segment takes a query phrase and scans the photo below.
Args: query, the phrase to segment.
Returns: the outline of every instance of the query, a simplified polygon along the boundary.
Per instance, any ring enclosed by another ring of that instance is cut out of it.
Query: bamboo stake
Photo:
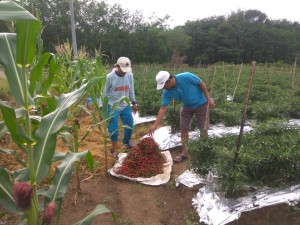
[[[224,82],[225,94],[224,92],[225,96],[225,100],[227,97],[227,85],[226,72],[224,67],[225,67],[224,63],[223,61],[222,67],[224,78]]]
[[[255,73],[256,63],[254,60],[252,63],[250,75],[249,81],[247,94],[246,97],[244,104],[243,110],[243,114],[241,124],[239,135],[237,140],[235,156],[234,161],[233,167],[235,168],[238,158],[242,139],[244,126],[246,118],[247,107],[249,102],[251,90],[252,88],[253,80]]]
[[[209,104],[207,107],[205,122],[204,127],[204,132],[203,130],[205,137],[203,138],[208,138],[208,132],[207,134],[208,130],[209,116]],[[210,95],[212,95],[212,92],[215,78],[216,70],[216,65],[214,68],[214,71],[212,79],[211,87],[210,91]],[[201,136],[201,129],[200,131],[200,138]]]
[[[294,96],[295,84],[295,78],[296,68],[297,62],[297,58],[295,58],[295,60],[292,71],[292,78],[291,91],[290,100],[290,104],[289,106],[290,110],[288,111],[291,111],[292,105],[292,100]]]
[[[270,77],[269,71],[267,67],[267,72],[266,70],[267,76],[269,87],[269,93],[271,94],[272,83]]]
[[[239,72],[238,77],[234,91],[232,101],[234,101],[234,99],[237,87],[238,86],[241,74],[243,65],[243,62],[240,67],[240,68]]]

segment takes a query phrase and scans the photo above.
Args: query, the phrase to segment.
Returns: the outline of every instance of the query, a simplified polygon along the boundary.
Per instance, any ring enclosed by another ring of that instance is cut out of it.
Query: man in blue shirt
[[[182,107],[180,113],[180,124],[181,134],[182,150],[181,154],[174,158],[173,161],[176,163],[181,162],[188,158],[188,152],[187,145],[189,137],[189,131],[192,118],[194,114],[197,119],[198,124],[200,131],[201,137],[208,137],[207,131],[209,126],[208,113],[208,107],[213,108],[215,107],[215,102],[210,96],[205,84],[199,77],[192,73],[188,72],[181,73],[174,76],[170,75],[167,71],[161,71],[156,75],[157,89],[159,90],[163,89],[162,100],[162,105],[160,109],[156,120],[147,133],[152,136],[154,131],[155,131],[167,112],[167,107],[172,99],[180,101],[182,103]]]

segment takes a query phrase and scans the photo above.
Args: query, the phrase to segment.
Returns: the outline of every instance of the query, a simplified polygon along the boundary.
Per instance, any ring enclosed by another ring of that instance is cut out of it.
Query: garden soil
[[[119,225],[191,225],[200,224],[198,215],[192,205],[192,199],[196,194],[201,186],[199,185],[189,188],[183,185],[175,186],[175,179],[190,167],[190,161],[186,161],[182,163],[173,165],[170,181],[166,184],[159,186],[149,186],[124,179],[117,178],[112,176],[106,172],[103,139],[98,131],[94,130],[80,146],[80,151],[87,150],[91,151],[96,161],[96,171],[94,175],[87,171],[82,174],[79,191],[75,176],[74,176],[64,197],[60,221],[60,225],[71,225],[79,221],[92,212],[98,204],[102,204],[113,213],[107,213],[96,216],[92,224],[95,225],[111,225],[116,224],[113,219],[114,214]],[[229,225],[300,225],[300,211],[286,204],[282,204],[242,213],[241,217],[236,221],[229,223]],[[145,135],[150,124],[144,124],[136,126],[133,138],[135,144],[144,135]],[[9,156],[2,157],[0,153],[0,165],[12,170],[17,167],[16,162]],[[82,115],[80,118],[80,135],[82,135],[89,129],[92,122],[88,116]],[[0,219],[0,225],[5,224],[13,225],[18,223],[16,217],[12,215],[8,215]],[[0,140],[1,148],[15,148],[8,136]],[[110,168],[116,163],[108,152],[108,162],[107,167]],[[62,151],[67,151],[62,142],[58,139],[58,148]],[[170,150],[172,156],[179,154],[180,150],[178,147]],[[0,212],[4,210],[0,208]]]

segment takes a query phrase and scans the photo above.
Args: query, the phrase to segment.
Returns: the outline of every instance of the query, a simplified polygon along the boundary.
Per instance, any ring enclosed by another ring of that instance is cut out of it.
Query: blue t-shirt
[[[179,101],[186,107],[191,108],[195,108],[204,104],[208,101],[200,88],[199,84],[200,84],[201,80],[199,77],[192,73],[188,72],[184,72],[179,74],[175,75],[176,83],[176,87],[173,88],[169,90],[167,89],[163,89],[162,100],[162,106],[167,106],[172,99],[178,100]]]

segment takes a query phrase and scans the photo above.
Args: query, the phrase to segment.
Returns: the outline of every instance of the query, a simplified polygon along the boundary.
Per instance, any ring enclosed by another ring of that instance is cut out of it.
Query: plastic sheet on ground
[[[107,171],[113,176],[120,178],[127,179],[133,181],[139,182],[146,185],[156,186],[161,185],[167,183],[170,179],[172,168],[173,163],[171,155],[169,151],[165,151],[160,153],[165,157],[166,161],[163,168],[163,173],[149,178],[137,177],[139,178],[132,178],[124,175],[116,174],[114,170],[122,165],[122,163],[127,155],[127,153],[119,153],[118,158],[118,160],[114,166]]]
[[[135,125],[148,122],[154,121],[157,119],[155,118],[157,117],[153,116],[140,117],[138,110],[135,114],[133,112],[132,114],[134,122],[134,126]]]
[[[285,203],[292,205],[297,204],[300,200],[300,185],[293,186],[283,189],[269,189],[265,188],[258,191],[245,197],[234,199],[227,199],[219,195],[214,192],[206,185],[200,189],[196,196],[192,200],[192,204],[195,208],[200,218],[200,222],[210,225],[224,225],[228,223],[238,219],[242,212],[249,211],[261,208],[278,204]]]
[[[166,126],[158,129],[154,132],[153,137],[154,139],[158,144],[161,150],[167,150],[176,147],[181,146],[181,140],[180,133],[171,134],[171,128],[170,126]],[[222,124],[217,124],[219,125],[211,125],[209,130],[208,131],[208,135],[211,137],[220,137],[227,134],[239,134],[240,130],[239,126],[226,127]],[[201,131],[197,130],[195,131],[191,131],[189,132],[189,136],[191,140],[196,139],[200,137],[200,132]],[[244,132],[248,132],[252,130],[254,130],[249,126],[244,126]],[[143,136],[147,138],[148,135]]]
[[[289,123],[293,125],[300,126],[300,119],[291,119],[290,118]]]
[[[176,187],[178,187],[180,183],[186,186],[191,188],[192,187],[199,184],[205,184],[207,183],[207,179],[200,176],[192,171],[188,170],[185,171],[185,172],[180,175],[176,178]]]

